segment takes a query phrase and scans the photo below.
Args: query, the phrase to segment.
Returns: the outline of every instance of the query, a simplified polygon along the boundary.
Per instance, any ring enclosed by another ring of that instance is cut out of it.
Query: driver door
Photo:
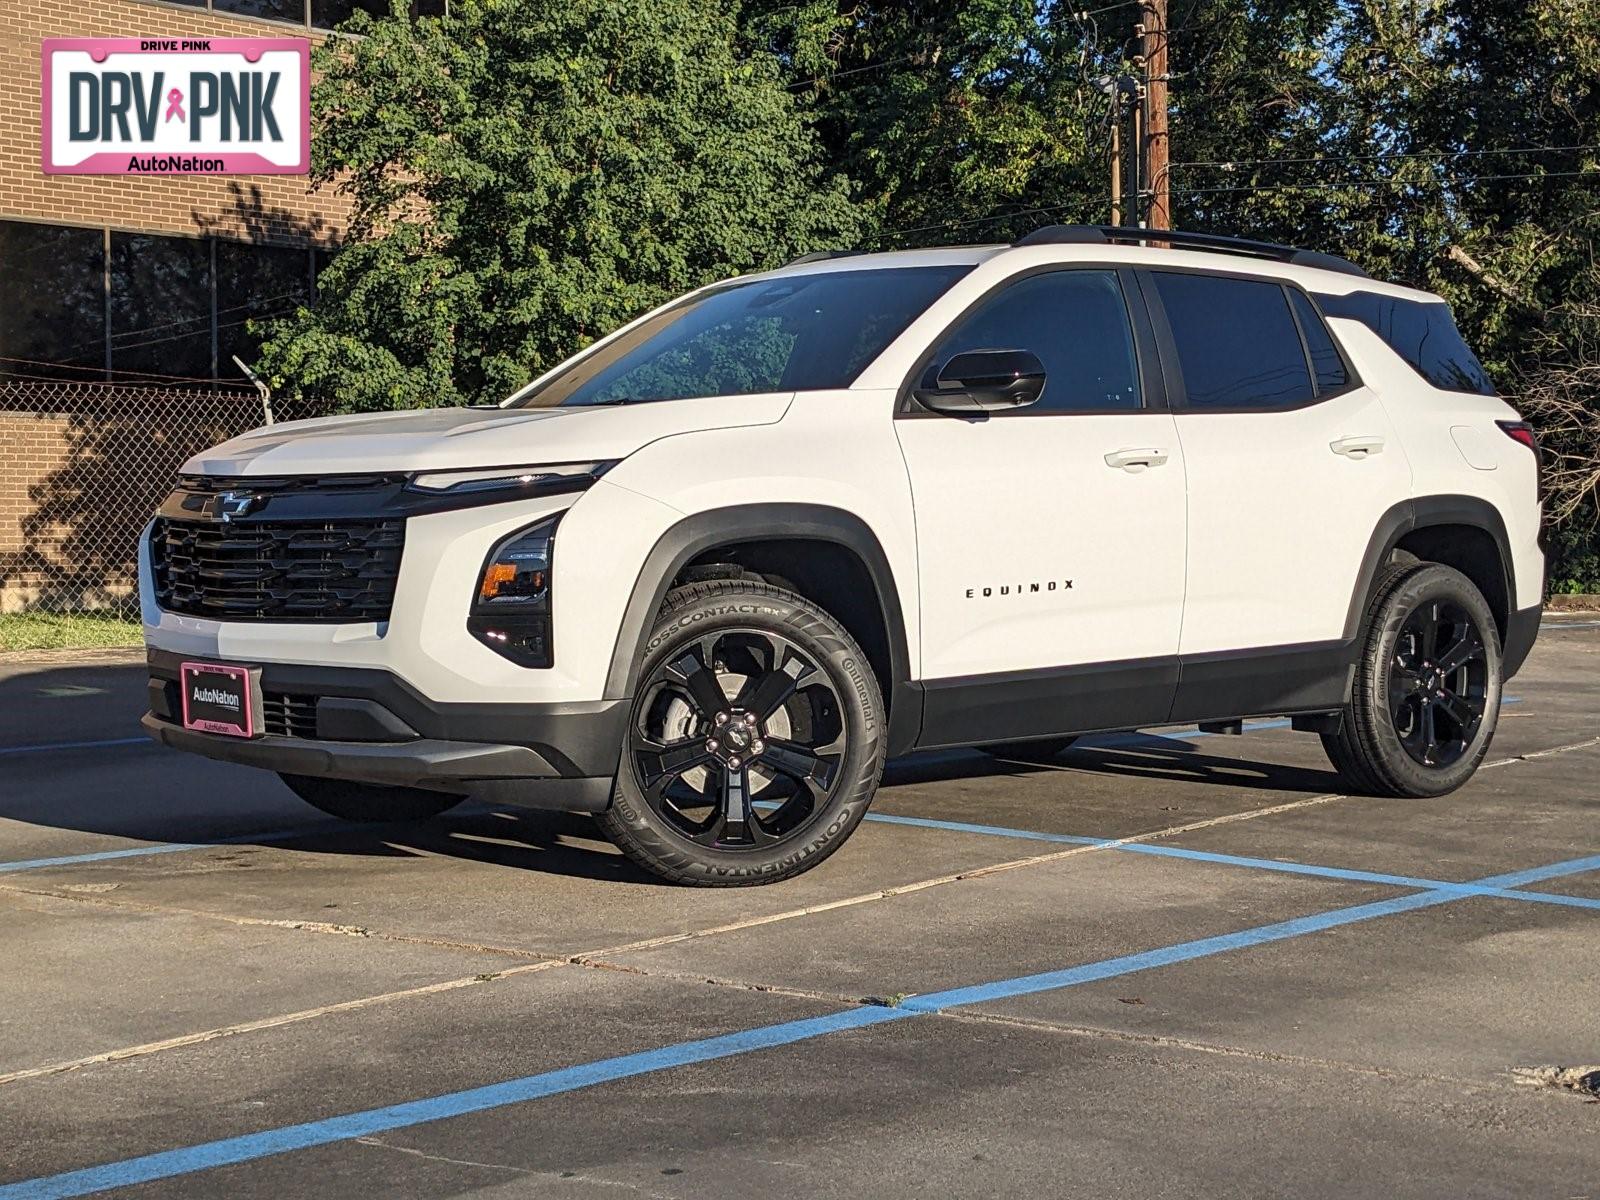
[[[1062,268],[1016,277],[982,299],[936,341],[917,373],[929,385],[953,355],[976,349],[1030,350],[1045,365],[1044,393],[1032,406],[979,416],[941,415],[911,400],[894,424],[911,480],[917,531],[925,709],[922,746],[952,745],[1157,723],[1167,718],[1176,688],[1186,551],[1185,469],[1173,418],[1167,409],[1142,300],[1130,273],[1108,268]]]

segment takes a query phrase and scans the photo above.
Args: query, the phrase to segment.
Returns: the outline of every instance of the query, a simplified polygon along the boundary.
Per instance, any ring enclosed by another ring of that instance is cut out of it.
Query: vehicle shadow
[[[1312,769],[1281,763],[1207,753],[1203,743],[1177,736],[1131,734],[1097,737],[1071,747],[1051,761],[1042,763],[971,751],[937,751],[893,761],[885,768],[884,788],[950,780],[1052,772],[1062,775],[1065,786],[1072,775],[1118,776],[1148,781],[1181,781],[1230,787],[1320,794],[1343,787],[1334,769]]]
[[[201,847],[271,847],[305,854],[392,857],[448,857],[490,866],[657,887],[658,881],[609,846],[590,816],[469,802],[431,821],[351,824],[314,812],[270,774],[204,760],[138,741],[146,675],[142,663],[17,667],[0,660],[0,817],[38,827],[150,842],[191,843]],[[1134,734],[1086,739],[1047,764],[1034,763],[963,750],[927,752],[891,761],[882,780],[886,797],[902,789],[966,779],[1056,775],[1068,799],[1074,777],[1092,775],[1317,794],[1339,789],[1335,773],[1211,753],[1206,743],[1175,736]],[[210,858],[215,867],[243,865],[244,857],[221,854]],[[30,858],[26,852],[9,852],[0,833],[0,862]],[[106,849],[99,844],[51,852],[63,856]],[[36,748],[83,741],[91,744],[68,752]],[[969,819],[984,820],[978,803]]]

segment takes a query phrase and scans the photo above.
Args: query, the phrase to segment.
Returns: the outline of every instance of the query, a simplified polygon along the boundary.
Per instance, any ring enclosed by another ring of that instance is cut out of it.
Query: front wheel
[[[1376,586],[1363,630],[1364,644],[1351,697],[1336,733],[1321,735],[1330,760],[1355,791],[1378,795],[1421,797],[1444,795],[1467,782],[1486,754],[1497,723],[1502,687],[1501,649],[1493,615],[1479,590],[1460,572],[1439,564],[1392,568]]]
[[[465,796],[422,789],[280,773],[281,780],[305,802],[330,815],[354,822],[368,823],[423,820],[439,815],[461,803]]]
[[[629,858],[667,881],[703,886],[744,886],[786,879],[814,867],[841,845],[860,822],[878,786],[884,759],[885,713],[877,679],[860,648],[836,618],[791,592],[751,581],[714,581],[677,588],[669,595],[645,643],[637,690],[612,805],[597,818],[602,829]]]

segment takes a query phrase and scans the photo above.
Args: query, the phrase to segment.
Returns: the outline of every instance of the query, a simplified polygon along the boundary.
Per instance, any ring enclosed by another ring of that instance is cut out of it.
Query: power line
[[[1600,144],[1579,144],[1581,145],[1549,146],[1451,151],[1439,150],[1303,157],[1172,162],[1170,167],[1204,167],[1227,168],[1255,165],[1276,165],[1332,163],[1354,161],[1377,161],[1399,159],[1468,157],[1495,155],[1515,155],[1535,153],[1562,153],[1600,150]]]
[[[1418,187],[1429,183],[1460,187],[1484,182],[1600,176],[1600,168],[1560,172],[1539,172],[1417,179],[1384,178],[1318,182],[1228,186],[1174,190],[1173,195],[1193,195],[1252,192],[1295,191],[1337,191],[1345,188],[1391,186]]]

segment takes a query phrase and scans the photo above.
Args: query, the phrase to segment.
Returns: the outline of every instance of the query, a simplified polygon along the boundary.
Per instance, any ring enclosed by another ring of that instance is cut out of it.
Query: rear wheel
[[[1038,739],[978,746],[981,751],[993,757],[1031,763],[1046,763],[1052,761],[1078,740],[1076,736]]]
[[[464,796],[421,789],[279,773],[283,782],[302,799],[325,813],[351,821],[365,823],[420,820],[437,816],[461,803]]]
[[[1502,686],[1501,651],[1493,615],[1479,590],[1460,572],[1439,564],[1393,567],[1376,586],[1363,631],[1364,645],[1351,698],[1336,733],[1321,735],[1330,760],[1353,789],[1370,794],[1419,797],[1440,795],[1458,788],[1470,778],[1487,752],[1497,722]]]
[[[738,886],[772,882],[809,870],[838,848],[860,822],[877,788],[884,757],[884,712],[878,683],[862,651],[835,618],[792,592],[750,581],[717,581],[680,587],[669,595],[646,642],[629,732],[611,807],[597,817],[604,832],[633,860],[668,881],[705,886]]]

